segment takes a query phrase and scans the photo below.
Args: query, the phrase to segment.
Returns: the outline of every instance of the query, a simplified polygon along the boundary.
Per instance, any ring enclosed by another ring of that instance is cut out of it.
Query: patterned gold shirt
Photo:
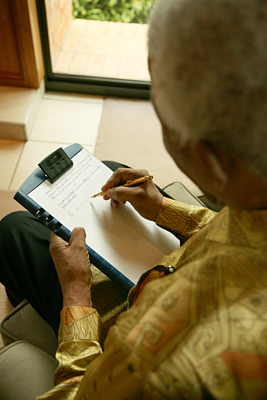
[[[174,232],[185,243],[171,254],[164,257],[155,268],[145,274],[129,295],[129,309],[118,317],[115,325],[111,327],[104,345],[103,354],[99,342],[99,319],[96,311],[77,307],[70,311],[63,309],[60,331],[60,343],[57,355],[59,366],[55,376],[55,388],[38,399],[108,399],[112,400],[149,399],[205,399],[212,398],[224,400],[241,399],[267,399],[267,210],[247,211],[236,211],[226,207],[218,214],[203,208],[190,206],[165,198],[156,223]],[[168,266],[174,267],[175,272],[165,275]],[[68,314],[76,312],[75,316],[65,319]]]

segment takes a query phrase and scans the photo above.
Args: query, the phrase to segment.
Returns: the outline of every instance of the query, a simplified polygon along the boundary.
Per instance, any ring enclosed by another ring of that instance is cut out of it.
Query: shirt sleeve
[[[70,400],[74,399],[85,372],[89,364],[103,352],[100,344],[101,320],[99,315],[96,310],[88,307],[72,306],[64,308],[61,312],[61,320],[58,337],[59,345],[56,355],[59,364],[54,376],[54,388],[37,398],[39,400],[44,399],[57,400],[66,399]]]
[[[164,197],[162,203],[156,222],[158,225],[172,232],[178,236],[180,240],[185,241],[202,228],[214,218],[217,213],[207,208],[203,207],[188,205],[184,203],[171,199]]]

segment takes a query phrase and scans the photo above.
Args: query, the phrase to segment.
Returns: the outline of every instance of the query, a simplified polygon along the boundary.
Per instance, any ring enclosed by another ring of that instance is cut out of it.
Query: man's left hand
[[[85,240],[86,234],[84,228],[75,228],[72,233],[69,244],[52,232],[49,250],[56,268],[63,294],[63,307],[74,305],[92,307],[91,293],[92,277],[89,255],[86,246]]]

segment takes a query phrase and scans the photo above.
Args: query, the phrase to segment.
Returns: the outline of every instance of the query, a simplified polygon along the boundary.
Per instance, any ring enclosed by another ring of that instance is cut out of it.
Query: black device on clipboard
[[[48,156],[37,165],[42,169],[42,170],[47,178],[53,183],[67,171],[73,166],[73,162],[71,159],[62,148],[59,148]]]

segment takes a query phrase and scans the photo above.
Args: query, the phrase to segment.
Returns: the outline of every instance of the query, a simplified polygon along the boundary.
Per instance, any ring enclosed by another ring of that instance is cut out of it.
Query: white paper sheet
[[[86,241],[88,245],[133,282],[136,283],[142,273],[160,261],[164,254],[168,254],[179,246],[179,241],[170,233],[156,226],[154,222],[148,221],[141,217],[130,204],[121,205],[118,209],[114,209],[108,201],[104,201],[102,197],[91,199],[92,195],[99,192],[101,187],[111,175],[111,170],[87,151],[83,149],[72,159],[75,165],[53,184],[47,180],[28,195],[70,230],[80,226],[86,228]]]

